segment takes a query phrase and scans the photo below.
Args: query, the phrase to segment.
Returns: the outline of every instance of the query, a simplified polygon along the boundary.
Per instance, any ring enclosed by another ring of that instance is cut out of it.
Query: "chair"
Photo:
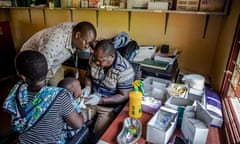
[[[81,144],[88,143],[87,140],[89,133],[89,128],[85,125],[84,124],[80,131],[76,134],[68,144]]]

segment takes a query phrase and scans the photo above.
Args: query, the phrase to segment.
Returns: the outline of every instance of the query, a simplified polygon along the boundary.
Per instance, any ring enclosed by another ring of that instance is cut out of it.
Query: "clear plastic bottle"
[[[142,114],[142,94],[139,90],[138,92],[138,87],[134,87],[133,91],[129,92],[129,117],[135,118],[138,119],[136,118],[141,118]]]

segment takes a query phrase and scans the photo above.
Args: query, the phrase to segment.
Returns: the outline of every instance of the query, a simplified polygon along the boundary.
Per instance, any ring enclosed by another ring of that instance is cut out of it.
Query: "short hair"
[[[19,74],[23,75],[24,76],[30,80],[31,82],[35,82],[43,80],[45,80],[47,75],[48,70],[48,66],[47,61],[44,55],[37,51],[27,50],[26,50],[17,54],[15,60],[15,66]]]
[[[102,40],[97,43],[95,48],[94,51],[103,50],[103,56],[109,56],[114,53],[116,52],[116,50],[113,45],[111,41],[109,40],[105,40],[107,39],[103,40]]]
[[[79,22],[76,26],[75,25],[73,29],[73,33],[75,36],[76,32],[82,32],[80,33],[84,36],[82,37],[87,36],[89,35],[89,33],[93,32],[93,33],[96,38],[97,34],[96,30],[93,24],[89,22],[85,21],[81,22]]]
[[[71,92],[71,89],[74,88],[74,84],[73,86],[75,80],[76,82],[77,80],[77,79],[73,77],[67,77],[65,78],[59,82],[57,86],[60,87],[64,88]]]

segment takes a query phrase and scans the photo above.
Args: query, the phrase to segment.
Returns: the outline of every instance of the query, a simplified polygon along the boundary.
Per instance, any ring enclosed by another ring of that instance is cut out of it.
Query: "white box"
[[[166,87],[171,83],[172,83],[171,81],[162,79],[160,78],[154,77],[148,76],[150,77],[146,77],[143,81],[144,91],[144,96],[153,97],[157,99],[162,101],[164,103],[168,98],[168,93]]]
[[[188,93],[187,98],[194,101],[195,100],[197,100],[201,102],[205,93],[205,90],[200,90],[192,88],[189,88],[189,89]]]
[[[197,11],[199,8],[199,1],[201,0],[177,0],[176,6],[176,10],[186,10]]]
[[[181,130],[184,136],[189,142],[189,143],[198,144],[205,144],[207,139],[209,128],[208,128],[212,120],[211,116],[209,115],[203,106],[199,103],[198,103],[195,111],[193,106],[187,106],[185,109],[182,121]]]
[[[144,86],[150,85],[155,87],[158,88],[164,87],[165,88],[169,86],[172,82],[169,80],[159,78],[150,76],[149,76],[145,78],[143,82],[144,84]]]
[[[205,88],[205,96],[204,94],[205,98],[204,97],[205,102],[204,105],[207,110],[207,111],[209,114],[213,119],[211,123],[211,126],[215,126],[216,127],[221,128],[223,123],[223,119],[222,106],[220,98],[216,92],[209,88]]]
[[[148,9],[155,10],[168,10],[169,6],[169,2],[167,1],[155,1],[149,0],[148,3]]]
[[[147,134],[146,138],[147,142],[154,143],[162,144],[166,144],[169,140],[176,128],[177,121],[177,117],[178,115],[177,111],[163,106],[160,109],[152,118],[148,123],[147,126]],[[164,123],[168,125],[166,125],[162,124]]]
[[[174,96],[184,98],[186,98],[186,94],[188,93],[188,89],[187,85],[178,83],[174,83],[170,84],[167,88],[168,93],[170,96]]]
[[[173,109],[176,110],[179,108],[177,107],[181,107],[186,108],[184,107],[189,106],[193,105],[194,101],[187,99],[179,97],[172,96],[165,102],[165,106]]]

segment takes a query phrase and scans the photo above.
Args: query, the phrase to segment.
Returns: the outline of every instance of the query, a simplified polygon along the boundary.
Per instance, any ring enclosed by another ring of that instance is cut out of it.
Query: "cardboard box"
[[[149,0],[132,0],[132,8],[141,9],[147,9],[148,1]]]
[[[176,9],[177,10],[183,10],[198,11],[199,9],[199,0],[177,0]]]
[[[162,144],[166,144],[169,140],[176,128],[177,118],[177,111],[166,107],[162,106],[159,110],[152,118],[148,123],[147,126],[147,134],[146,138],[147,142],[154,143]]]
[[[200,11],[218,11],[220,12],[224,11],[225,1],[226,0],[201,0],[200,5]]]
[[[168,96],[168,93],[166,88],[171,82],[171,81],[155,77],[147,76],[149,77],[147,77],[143,80],[144,92],[144,96],[153,97],[157,99],[157,100],[161,100],[163,103],[167,100]]]
[[[206,87],[205,90],[205,104],[207,111],[209,114],[213,119],[211,122],[211,126],[215,126],[216,127],[221,128],[223,123],[223,119],[222,106],[220,98],[216,92],[211,89]]]
[[[171,96],[165,103],[165,106],[173,109],[176,110],[179,108],[177,107],[181,107],[186,108],[184,107],[189,106],[193,105],[194,101],[190,100],[191,99],[186,99],[184,98]]]
[[[184,112],[182,121],[181,130],[184,136],[189,142],[189,143],[198,144],[202,144],[206,143],[207,138],[209,129],[209,125],[211,124],[212,119],[211,117],[205,109],[200,103],[198,103],[195,111],[193,106],[188,106],[186,107]]]
[[[190,106],[193,105],[194,101],[188,99],[177,97],[172,96],[165,102],[165,106],[173,109],[178,111],[177,126],[179,126],[180,127],[182,123],[183,114],[186,106]]]
[[[204,90],[200,90],[192,88],[189,88],[188,94],[187,95],[187,99],[192,100],[192,101],[197,100],[201,102],[202,102],[203,97],[205,93],[205,91]]]
[[[169,2],[167,1],[161,1],[149,0],[148,3],[148,9],[155,10],[168,10],[169,6]]]
[[[157,88],[165,88],[169,86],[172,82],[171,81],[159,78],[150,76],[149,76],[145,78],[143,82],[144,82],[144,86],[153,86]]]
[[[187,85],[183,84],[175,83],[170,84],[167,88],[168,94],[171,96],[179,97],[184,98],[186,98],[188,92],[188,88]]]

